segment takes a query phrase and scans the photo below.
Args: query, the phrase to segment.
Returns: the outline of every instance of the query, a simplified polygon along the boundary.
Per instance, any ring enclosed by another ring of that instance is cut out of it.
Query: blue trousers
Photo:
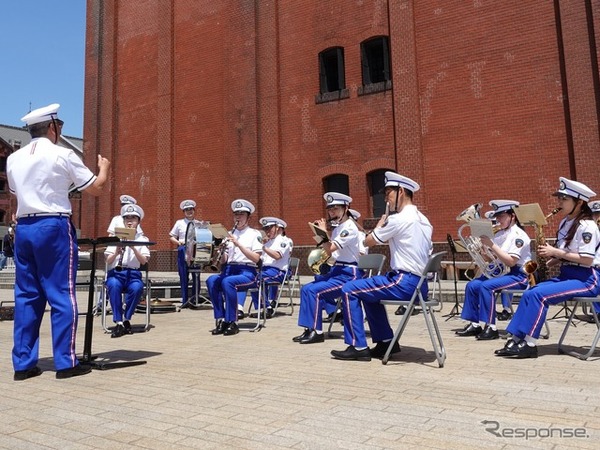
[[[190,274],[188,269],[188,265],[185,259],[185,245],[178,246],[177,253],[178,272],[179,274],[181,291],[182,299],[182,306],[187,302],[189,298],[188,294],[188,290]],[[192,292],[195,296],[196,291],[196,287],[198,282],[198,277],[196,274],[192,274]]]
[[[487,324],[496,324],[495,292],[504,289],[525,289],[528,285],[528,279],[526,274],[521,271],[520,267],[514,266],[509,274],[489,279],[488,277],[482,276],[467,283],[465,291],[465,299],[461,317],[471,322],[483,322]]]
[[[364,325],[363,306],[369,325],[372,339],[375,343],[392,339],[393,335],[384,305],[379,302],[384,299],[410,300],[420,279],[419,275],[403,272],[390,272],[385,275],[379,275],[350,282],[344,285],[342,289],[344,324],[344,339],[346,344],[361,348],[367,346],[366,335]],[[427,298],[428,289],[427,283],[422,283],[421,290],[424,298]]]
[[[599,269],[567,265],[563,264],[558,277],[542,282],[528,290],[523,294],[516,312],[507,327],[507,331],[516,337],[521,339],[528,335],[536,339],[540,336],[541,329],[545,321],[549,305],[561,303],[575,296],[584,297],[595,297],[600,291],[600,273]]]
[[[17,227],[18,236],[15,240],[15,262],[16,270],[15,291],[14,346],[12,352],[12,360],[15,371],[27,370],[36,366],[39,356],[39,330],[47,302],[50,307],[52,342],[55,370],[70,369],[78,364],[75,348],[78,319],[75,284],[78,261],[78,255],[75,229],[68,217],[43,217],[21,218]]]
[[[298,325],[309,329],[322,330],[322,311],[326,302],[335,305],[336,298],[341,296],[342,290],[342,286],[362,276],[362,271],[355,266],[348,266],[334,265],[329,273],[320,276],[318,280],[302,286],[300,293],[300,310],[299,314]]]
[[[206,283],[210,299],[213,305],[213,313],[216,320],[223,319],[227,322],[237,322],[238,287],[250,284],[256,279],[256,268],[250,266],[242,265],[229,264],[223,268],[221,274],[211,276],[207,278]],[[245,296],[245,291],[240,291],[239,294]]]
[[[142,279],[141,271],[133,269],[124,269],[122,271],[110,270],[107,275],[106,286],[111,305],[113,317],[113,322],[123,322],[123,310],[122,293],[125,293],[125,320],[131,320],[137,305],[141,299],[144,286]]]
[[[237,288],[238,292],[245,292],[250,289],[258,287],[259,280],[262,280],[268,292],[263,292],[266,306],[270,306],[270,302],[276,298],[279,286],[285,277],[287,273],[275,267],[269,266],[262,269],[260,274],[251,282],[247,284],[238,285]],[[259,309],[258,302],[258,292],[254,290],[251,294],[252,302],[255,309]],[[238,305],[244,306],[245,300],[245,295],[242,297],[238,296]]]

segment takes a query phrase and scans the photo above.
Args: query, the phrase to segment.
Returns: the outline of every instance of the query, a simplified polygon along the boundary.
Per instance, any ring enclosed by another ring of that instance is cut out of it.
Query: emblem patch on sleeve
[[[590,243],[592,239],[592,233],[588,232],[584,232],[583,234],[582,232],[582,237],[585,244]]]
[[[524,241],[521,239],[516,239],[515,242],[515,244],[517,248],[521,248],[524,244]]]
[[[349,231],[348,230],[344,230],[340,233],[340,237],[344,238],[345,237],[349,235]]]

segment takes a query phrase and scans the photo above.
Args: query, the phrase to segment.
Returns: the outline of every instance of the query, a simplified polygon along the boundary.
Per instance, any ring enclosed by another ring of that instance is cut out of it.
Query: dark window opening
[[[383,191],[385,184],[385,172],[392,169],[378,169],[367,174],[367,178],[372,204],[373,217],[377,218],[383,215],[385,211],[385,195]]]
[[[349,196],[349,177],[344,174],[335,174],[324,178],[323,183],[324,192],[336,192],[344,194]]]
[[[383,91],[391,88],[391,78],[390,63],[389,44],[387,36],[380,36],[366,40],[361,43],[361,53],[362,73],[363,87],[358,91],[359,95]]]

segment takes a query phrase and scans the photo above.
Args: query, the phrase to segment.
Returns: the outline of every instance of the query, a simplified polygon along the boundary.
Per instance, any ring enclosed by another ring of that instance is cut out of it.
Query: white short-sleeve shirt
[[[265,247],[277,252],[281,255],[281,259],[275,259],[268,255],[267,252],[263,252],[261,257],[263,261],[263,267],[268,266],[277,268],[283,271],[287,271],[289,265],[289,261],[292,248],[290,239],[282,235],[278,235],[273,239],[269,241],[265,244]]]
[[[515,224],[514,224],[509,228],[498,232],[493,238],[494,243],[500,246],[500,248],[511,256],[517,258],[517,265],[521,266],[531,259],[530,244],[531,239],[530,239],[525,231]]]
[[[239,244],[247,248],[256,253],[262,254],[262,236],[259,230],[253,228],[247,227],[242,230],[234,230],[233,234],[238,240]],[[246,264],[253,265],[254,263],[247,258],[238,247],[234,246],[232,242],[227,243],[228,254],[228,258],[227,260],[228,264]]]
[[[124,247],[123,258],[117,258],[110,266],[106,268],[107,271],[112,269],[120,262],[120,266],[131,268],[140,268],[140,263],[134,253],[131,246]],[[148,258],[150,257],[150,251],[148,246],[136,246],[142,255]],[[104,253],[106,256],[114,254],[117,250],[117,246],[108,246]],[[144,235],[136,232],[135,241],[140,241],[147,242],[150,240]]]

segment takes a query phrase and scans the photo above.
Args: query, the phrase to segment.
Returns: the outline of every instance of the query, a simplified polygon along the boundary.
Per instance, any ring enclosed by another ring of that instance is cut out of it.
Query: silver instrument
[[[213,235],[208,227],[209,223],[202,221],[189,222],[186,229],[185,252],[185,258],[189,267],[204,267],[210,263],[213,250]]]

